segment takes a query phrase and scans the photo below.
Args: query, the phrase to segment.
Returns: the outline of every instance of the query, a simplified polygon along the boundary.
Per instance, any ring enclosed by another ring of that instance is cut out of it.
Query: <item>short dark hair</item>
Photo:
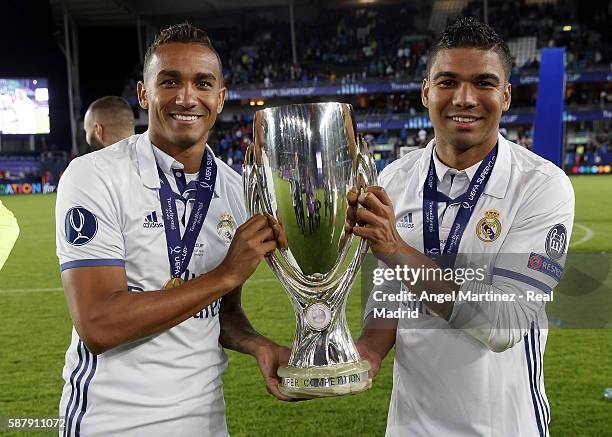
[[[172,25],[159,31],[145,53],[143,71],[146,69],[155,51],[159,46],[170,43],[194,43],[199,44],[211,50],[217,57],[219,64],[219,68],[222,74],[222,63],[220,57],[213,44],[207,32],[199,28],[194,26],[188,22]]]
[[[134,114],[132,109],[128,102],[124,98],[117,96],[106,96],[93,101],[88,109],[89,111],[105,118],[107,123],[111,121],[127,128],[133,128],[134,124]]]
[[[459,48],[474,48],[484,50],[492,50],[498,54],[503,65],[506,81],[509,80],[513,63],[511,54],[507,45],[492,27],[479,21],[473,17],[460,17],[446,28],[439,40],[430,48],[427,60],[427,68],[426,73],[428,78],[435,59],[440,50]]]

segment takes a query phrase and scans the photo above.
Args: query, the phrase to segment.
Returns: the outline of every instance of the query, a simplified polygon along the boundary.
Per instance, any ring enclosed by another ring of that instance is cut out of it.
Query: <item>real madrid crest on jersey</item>
[[[501,223],[499,220],[500,212],[496,210],[489,210],[484,213],[485,217],[480,220],[477,224],[476,229],[476,234],[480,240],[488,243],[496,240],[499,236],[501,232]]]
[[[221,216],[219,223],[217,225],[217,232],[220,237],[228,244],[230,244],[236,229],[236,225],[232,216],[229,212],[224,212]]]

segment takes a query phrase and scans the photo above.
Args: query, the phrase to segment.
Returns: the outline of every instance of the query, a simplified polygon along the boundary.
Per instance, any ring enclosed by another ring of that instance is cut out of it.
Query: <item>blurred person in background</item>
[[[84,128],[88,145],[95,150],[99,150],[135,134],[135,124],[133,112],[128,102],[121,97],[115,96],[106,96],[96,100],[91,104],[86,112],[84,120]]]

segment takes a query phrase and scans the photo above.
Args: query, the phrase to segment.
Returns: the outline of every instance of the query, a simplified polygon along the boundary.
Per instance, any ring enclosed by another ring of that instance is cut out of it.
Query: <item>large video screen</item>
[[[17,134],[50,134],[49,107],[48,79],[40,78],[16,79],[6,79],[0,78],[0,134],[4,135]]]

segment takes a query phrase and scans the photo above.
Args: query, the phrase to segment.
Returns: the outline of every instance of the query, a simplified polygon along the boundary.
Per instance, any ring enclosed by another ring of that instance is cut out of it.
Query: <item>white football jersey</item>
[[[221,375],[226,366],[226,357],[219,343],[219,300],[195,312],[193,317],[162,333],[111,349],[97,356],[88,351],[74,328],[63,371],[65,383],[60,404],[60,416],[67,418],[64,435],[109,436],[166,436],[189,435],[226,436],[227,432]],[[59,183],[56,210],[56,235],[57,253],[62,270],[84,266],[125,266],[129,290],[136,292],[158,291],[171,276],[159,192],[160,183],[156,162],[165,174],[175,192],[180,192],[176,181],[188,182],[197,175],[183,175],[183,165],[151,144],[147,133],[133,136],[109,147],[73,160]],[[246,220],[241,177],[216,157],[218,170],[211,204],[183,279],[192,279],[217,267],[224,258],[236,228]],[[191,205],[177,201],[178,216],[187,220]]]
[[[391,305],[419,315],[399,318],[396,338],[392,396],[388,415],[387,436],[547,436],[550,410],[544,387],[542,362],[547,336],[547,320],[542,299],[549,298],[561,275],[574,218],[574,194],[569,178],[556,166],[522,147],[508,141],[499,135],[497,158],[489,180],[473,211],[460,243],[456,266],[488,266],[484,281],[466,281],[460,288],[482,294],[513,295],[515,300],[507,302],[490,301],[458,296],[448,321],[433,314],[418,298]],[[409,245],[423,253],[423,188],[435,144],[435,139],[426,148],[410,153],[386,167],[379,179],[393,202],[398,232]],[[465,193],[480,164],[461,171],[449,168],[434,156],[439,192],[458,202],[438,202],[439,237],[443,248],[461,204],[461,195]],[[391,293],[411,291],[400,282],[388,281],[376,288]],[[366,314],[372,315],[378,304],[371,295]],[[388,303],[379,306],[390,308]]]

